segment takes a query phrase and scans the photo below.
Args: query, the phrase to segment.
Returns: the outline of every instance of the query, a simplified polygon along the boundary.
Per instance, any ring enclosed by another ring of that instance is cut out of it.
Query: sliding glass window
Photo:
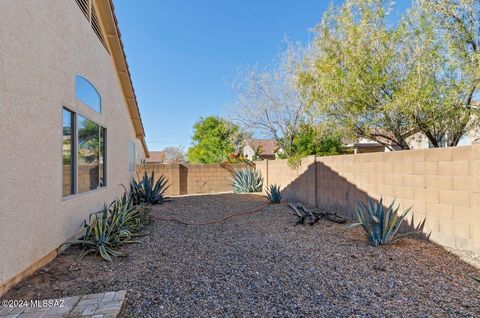
[[[106,129],[93,121],[72,112],[64,108],[63,113],[63,146],[62,150],[63,156],[63,196],[90,191],[106,185]]]
[[[104,170],[105,157],[104,142],[105,129],[94,122],[82,116],[78,115],[77,117],[78,151],[78,179],[77,184],[79,193],[95,189],[105,185]]]
[[[62,118],[63,116],[63,123],[62,127],[63,131],[62,137],[63,139],[62,149],[63,171],[63,195],[69,195],[74,193],[74,169],[73,152],[72,154],[73,146],[73,141],[72,134],[74,131],[73,125],[74,121],[74,114],[67,109],[63,109]]]

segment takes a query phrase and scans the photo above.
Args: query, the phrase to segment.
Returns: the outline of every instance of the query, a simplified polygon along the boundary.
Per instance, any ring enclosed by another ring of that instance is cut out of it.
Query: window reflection
[[[74,189],[73,186],[73,172],[72,143],[72,133],[73,113],[63,108],[63,143],[62,147],[63,163],[63,195],[68,195],[73,194]]]
[[[98,188],[100,184],[99,180],[100,174],[100,169],[99,165],[100,159],[100,126],[94,122],[79,115],[77,123],[78,127],[78,192],[84,192]]]
[[[106,178],[105,159],[106,153],[105,149],[106,139],[106,129],[102,127],[100,127],[100,137],[99,158],[99,174],[100,178],[99,183],[100,181],[100,186],[106,186]]]
[[[76,98],[89,107],[98,112],[102,111],[101,110],[101,98],[98,92],[94,86],[86,79],[80,76],[75,76],[75,90]]]

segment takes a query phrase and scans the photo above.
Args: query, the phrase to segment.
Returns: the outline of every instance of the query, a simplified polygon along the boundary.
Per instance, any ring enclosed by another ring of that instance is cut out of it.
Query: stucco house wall
[[[348,146],[354,147],[354,150],[358,153],[383,152],[389,152],[390,150],[384,146],[374,141],[364,138],[360,138],[356,143]],[[431,148],[428,138],[422,133],[418,132],[409,137],[406,141],[408,144],[411,150],[426,149]],[[471,130],[461,138],[457,146],[464,146],[476,144],[480,144],[480,129],[476,128]]]
[[[242,156],[250,160],[253,160],[256,152],[257,148],[259,148],[260,152],[259,156],[261,160],[268,159],[272,160],[277,158],[279,153],[283,153],[283,149],[278,149],[277,144],[274,140],[268,139],[248,139],[250,140],[245,140],[242,149]]]
[[[90,213],[100,210],[105,202],[109,202],[123,191],[119,184],[128,184],[134,172],[129,172],[128,141],[134,141],[140,157],[145,158],[145,151],[135,131],[122,87],[111,56],[103,46],[74,0],[0,0],[0,137],[0,260],[0,295],[11,284],[13,279],[52,252],[81,229],[82,222]],[[66,197],[62,196],[62,107],[67,107],[105,127],[107,131],[107,186],[99,189]],[[99,114],[75,99],[75,75],[85,76],[96,88],[102,97],[102,110]]]
[[[252,161],[255,154],[255,150],[248,144],[243,147],[243,156],[248,159]]]
[[[421,133],[417,133],[410,137],[407,142],[412,150],[417,149],[429,149],[430,147],[429,140],[425,135]],[[479,129],[472,129],[459,140],[458,146],[465,146],[469,145],[476,144],[480,141],[480,133]]]

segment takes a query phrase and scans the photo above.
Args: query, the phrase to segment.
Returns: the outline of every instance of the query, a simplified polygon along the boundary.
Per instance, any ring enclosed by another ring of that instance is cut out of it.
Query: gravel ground
[[[467,275],[480,275],[479,271],[433,243],[411,239],[406,239],[394,245],[376,248],[368,246],[360,229],[351,230],[342,225],[321,221],[314,226],[293,226],[295,220],[287,205],[269,205],[263,212],[231,219],[223,223],[203,226],[187,226],[171,222],[155,222],[150,228],[150,235],[141,238],[142,244],[124,248],[130,257],[116,259],[110,264],[90,255],[80,262],[76,260],[77,249],[72,248],[5,295],[1,299],[41,299],[125,289],[127,294],[121,317],[480,317],[480,285]],[[201,222],[256,208],[265,202],[262,196],[223,194],[207,196],[180,197],[154,209],[154,213],[167,217],[173,217],[192,222]]]

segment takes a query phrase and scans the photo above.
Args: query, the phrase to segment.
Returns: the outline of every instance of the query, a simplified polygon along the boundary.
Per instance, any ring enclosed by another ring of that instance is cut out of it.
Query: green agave
[[[108,261],[112,261],[111,256],[125,256],[125,254],[114,249],[116,246],[130,242],[131,234],[127,229],[118,230],[121,225],[115,224],[112,226],[109,219],[109,213],[107,207],[104,208],[100,215],[93,213],[89,215],[88,222],[84,220],[84,234],[82,238],[78,240],[74,240],[64,243],[64,245],[81,245],[82,251],[79,256],[80,259],[91,253],[99,254],[104,259]]]
[[[118,198],[111,203],[109,207],[110,215],[110,219],[113,224],[121,224],[132,232],[137,232],[141,231],[144,227],[144,225],[151,223],[150,210],[145,204],[136,204],[132,194],[128,194],[125,192],[121,198]],[[114,222],[117,220],[118,218],[118,222]]]
[[[266,192],[266,196],[268,200],[272,203],[280,203],[282,198],[282,196],[280,188],[278,185],[271,185],[267,188]]]
[[[362,226],[367,236],[369,243],[374,246],[389,244],[394,242],[406,236],[412,235],[417,232],[411,232],[402,234],[398,234],[398,231],[407,214],[410,212],[411,208],[409,208],[400,215],[398,215],[399,207],[394,208],[395,200],[387,209],[383,205],[383,198],[378,202],[373,202],[369,199],[367,204],[360,202],[356,209],[357,218],[359,222],[354,224],[351,224],[350,227]]]
[[[131,238],[144,228],[144,225],[150,222],[150,210],[144,205],[135,205],[133,197],[125,192],[123,196],[113,201],[107,208],[106,204],[100,213],[92,213],[87,220],[84,221],[84,234],[80,239],[68,241],[61,245],[81,245],[82,251],[79,255],[80,259],[91,253],[99,254],[104,259],[108,261],[112,261],[111,256],[127,256],[115,249],[121,245],[133,243],[139,243]]]
[[[232,182],[233,189],[235,193],[261,192],[263,187],[263,179],[260,172],[253,169],[247,168],[245,169],[237,170],[233,173],[233,177],[231,178]]]
[[[165,195],[166,190],[168,189],[170,185],[167,185],[167,179],[163,174],[155,183],[155,175],[153,170],[150,177],[147,173],[146,170],[141,180],[138,181],[134,180],[131,183],[130,188],[135,204],[145,203],[150,204],[160,204],[164,202],[168,199]]]

